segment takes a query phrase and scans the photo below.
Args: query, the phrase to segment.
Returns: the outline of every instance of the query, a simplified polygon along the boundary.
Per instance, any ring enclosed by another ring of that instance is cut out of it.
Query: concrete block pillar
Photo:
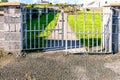
[[[3,51],[4,47],[4,16],[3,12],[1,13],[0,14],[0,49],[2,49]]]
[[[113,37],[112,35],[113,39],[112,42],[113,40],[112,45],[113,43],[113,49],[114,53],[119,53],[120,51],[120,7],[118,6],[113,6],[111,7],[113,12],[113,17],[112,15],[113,19],[113,23],[112,21],[113,25],[112,27],[113,33]]]
[[[105,7],[107,9],[104,11],[109,12],[106,10],[111,10],[112,12],[112,27],[111,25],[112,33],[112,52],[115,53],[119,53],[120,51],[120,6],[115,4],[111,5],[113,4],[110,5]],[[106,18],[105,16],[104,20],[105,18]],[[106,21],[107,20],[105,20],[105,21]],[[108,24],[108,23],[107,22],[107,24]],[[107,39],[107,41],[108,41],[108,40]]]
[[[102,13],[103,19],[103,24],[102,22],[103,26],[103,30],[104,34],[103,32],[103,39],[102,37],[103,41],[103,46],[105,50],[105,52],[110,52],[111,54],[112,50],[112,12],[111,7],[103,7],[103,15]]]
[[[7,52],[11,52],[20,51],[21,50],[20,45],[21,47],[21,36],[20,38],[21,32],[21,18],[20,7],[18,6],[5,6],[4,9],[4,51]]]
[[[25,9],[25,4],[23,4],[16,2],[9,2],[5,3],[2,3],[2,5],[4,9],[3,13],[4,12],[3,16],[0,15],[0,47],[1,47],[5,50],[3,51],[7,53],[12,52],[10,53],[14,52],[12,53],[17,52],[21,52],[22,48],[22,39],[23,23],[23,19],[24,19],[22,14],[21,12],[24,7]]]

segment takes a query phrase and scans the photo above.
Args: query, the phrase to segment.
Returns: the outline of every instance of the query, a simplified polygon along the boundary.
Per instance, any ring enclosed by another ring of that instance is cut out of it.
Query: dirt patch
[[[2,56],[0,59],[0,68],[3,68],[4,66],[8,66],[6,65],[15,61],[15,58],[12,56],[8,55],[6,56]]]
[[[64,55],[67,53],[62,52],[58,52],[52,53],[53,52],[49,53],[37,53],[29,54],[24,58],[19,58],[18,60],[14,60],[10,59],[11,60],[4,60],[9,62],[8,63],[1,67],[0,70],[0,80],[27,80],[25,79],[30,80],[30,79],[33,80],[119,80],[120,78],[120,74],[119,74],[113,70],[107,67],[105,67],[105,65],[110,66],[120,62],[119,55],[111,55],[113,54],[107,55],[91,55],[82,54],[73,55],[75,54]],[[115,65],[118,67],[120,65]],[[118,62],[115,61],[117,60]],[[119,68],[115,68],[117,69]]]
[[[116,60],[116,61],[110,63],[106,63],[104,66],[107,68],[108,68],[116,73],[120,74],[120,60]]]

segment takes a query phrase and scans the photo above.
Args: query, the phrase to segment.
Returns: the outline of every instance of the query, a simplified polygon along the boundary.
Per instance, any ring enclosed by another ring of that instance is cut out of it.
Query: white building
[[[89,0],[84,0],[84,7],[87,8],[97,7],[101,7],[105,5],[108,5],[112,3],[116,2],[120,3],[120,0],[91,0],[87,1]]]
[[[48,4],[49,2],[48,1],[40,0],[40,4]]]

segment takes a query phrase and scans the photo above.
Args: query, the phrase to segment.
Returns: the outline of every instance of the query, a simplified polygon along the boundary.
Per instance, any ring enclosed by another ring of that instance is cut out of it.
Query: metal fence
[[[75,8],[73,12],[65,12],[62,10],[56,10],[53,8],[32,8],[22,12],[22,18],[23,24],[21,25],[26,27],[23,29],[22,30],[22,49],[25,50],[40,50],[40,49],[48,51],[51,50],[64,50],[68,52],[83,53],[111,53],[112,51],[112,13],[104,13],[101,8],[101,11],[97,11],[93,10],[87,11],[86,9],[81,11],[76,9]]]

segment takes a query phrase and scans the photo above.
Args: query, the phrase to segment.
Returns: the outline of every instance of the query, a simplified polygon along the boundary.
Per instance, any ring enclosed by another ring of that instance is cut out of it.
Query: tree
[[[81,7],[85,6],[83,5],[85,4],[81,4]]]
[[[1,0],[1,2],[8,2],[8,0]]]

